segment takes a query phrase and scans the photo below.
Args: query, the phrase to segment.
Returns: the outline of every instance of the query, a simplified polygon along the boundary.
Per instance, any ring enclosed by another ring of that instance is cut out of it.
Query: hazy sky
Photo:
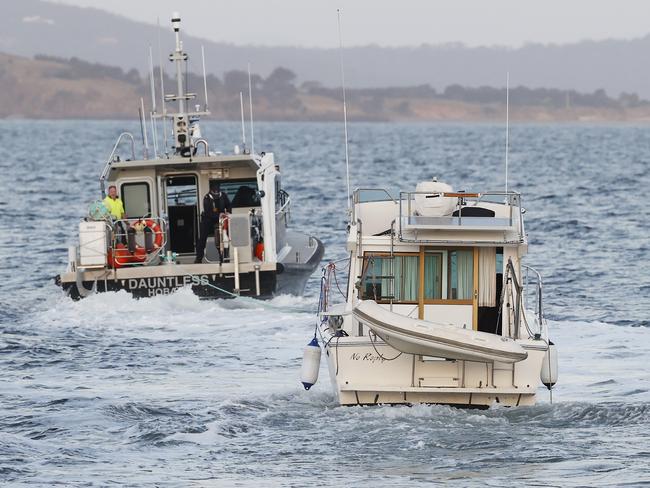
[[[472,46],[493,45],[519,46],[527,42],[562,43],[591,39],[640,37],[650,33],[650,0],[367,0],[232,0],[226,1],[204,0],[50,0],[81,6],[96,7],[149,23],[155,23],[158,15],[165,24],[174,10],[179,10],[188,33],[216,41],[226,41],[234,44],[289,45],[332,47],[337,45],[336,8],[341,6],[343,13],[343,38],[346,46],[372,44],[397,46],[459,42]]]

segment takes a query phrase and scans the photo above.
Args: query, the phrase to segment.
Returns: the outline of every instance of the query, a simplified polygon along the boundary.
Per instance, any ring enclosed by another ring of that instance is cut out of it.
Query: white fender
[[[303,355],[301,375],[301,381],[306,391],[309,390],[317,381],[319,373],[321,354],[321,349],[315,336],[310,343],[305,347]]]
[[[549,346],[544,356],[540,377],[542,382],[549,390],[557,383],[558,377],[558,355],[556,346],[553,342],[549,341]]]

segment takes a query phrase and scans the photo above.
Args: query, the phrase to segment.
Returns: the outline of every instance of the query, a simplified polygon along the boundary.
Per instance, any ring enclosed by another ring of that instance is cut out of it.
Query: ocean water
[[[265,304],[199,300],[188,291],[136,301],[124,293],[103,294],[73,303],[53,284],[52,277],[65,267],[68,245],[75,244],[78,221],[99,191],[97,177],[117,135],[125,129],[137,132],[137,125],[115,121],[1,121],[0,134],[0,485],[7,486],[439,486],[638,486],[650,484],[650,219],[646,195],[650,186],[650,126],[520,125],[511,127],[510,188],[522,191],[530,240],[528,263],[538,268],[545,278],[545,305],[552,338],[559,348],[560,378],[551,405],[546,390],[541,390],[538,406],[478,411],[436,406],[394,407],[336,407],[325,366],[318,384],[308,393],[299,384],[301,350],[313,334],[319,277],[314,275],[303,298],[280,296]],[[351,186],[413,189],[418,181],[435,176],[459,189],[480,191],[504,188],[504,130],[498,125],[444,124],[350,124]],[[274,151],[283,171],[283,184],[293,198],[293,226],[318,235],[326,245],[326,260],[343,257],[346,197],[341,125],[335,124],[256,123],[256,150]],[[213,148],[229,150],[240,134],[237,124],[207,123],[202,127]]]

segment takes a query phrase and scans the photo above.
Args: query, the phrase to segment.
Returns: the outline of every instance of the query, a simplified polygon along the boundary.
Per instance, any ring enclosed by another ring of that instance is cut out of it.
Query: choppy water
[[[63,297],[50,278],[64,267],[67,246],[76,240],[76,223],[98,191],[97,176],[115,137],[123,128],[138,129],[122,122],[0,122],[0,485],[263,486],[395,486],[416,485],[495,486],[635,486],[650,483],[650,239],[648,207],[650,128],[625,126],[513,126],[510,186],[523,192],[531,240],[529,261],[545,275],[547,315],[560,353],[560,381],[551,406],[544,392],[537,407],[470,411],[437,406],[358,408],[336,408],[325,368],[310,393],[298,384],[301,351],[313,328],[318,279],[312,279],[305,298],[278,297],[268,305],[243,305],[230,301],[199,301],[189,291],[137,301],[122,293],[100,295],[75,303]],[[406,125],[350,124],[353,185],[414,187],[417,181],[436,175],[462,190],[502,189],[503,130],[493,125]],[[257,124],[257,147],[274,151],[284,170],[284,184],[294,199],[293,224],[318,235],[326,242],[328,260],[343,256],[345,192],[340,126],[335,124],[261,124]],[[203,127],[213,146],[237,140],[237,125],[213,123]]]

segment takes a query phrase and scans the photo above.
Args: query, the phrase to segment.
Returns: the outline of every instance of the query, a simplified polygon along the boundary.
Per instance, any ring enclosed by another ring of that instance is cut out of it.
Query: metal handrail
[[[522,265],[526,272],[524,276],[524,285],[525,301],[528,302],[528,293],[526,293],[529,288],[529,272],[534,274],[535,280],[534,285],[535,287],[535,291],[533,296],[535,297],[534,304],[535,302],[535,313],[541,333],[544,324],[543,303],[543,283],[541,275],[535,268],[527,265]]]
[[[131,139],[131,144],[132,160],[136,160],[135,151],[135,140],[133,135],[129,132],[122,132],[118,137],[116,142],[106,162],[102,172],[99,179],[102,198],[106,197],[105,188],[105,181],[108,174],[110,170],[111,166],[114,161],[115,154],[124,136]]]
[[[519,237],[519,241],[522,242],[524,237],[522,207],[521,206],[521,193],[513,191],[491,191],[482,193],[454,192],[409,191],[407,192],[401,191],[399,203],[400,207],[399,212],[399,235],[401,240],[402,238],[404,216],[404,210],[403,201],[407,201],[406,212],[407,219],[413,215],[412,204],[415,195],[435,195],[450,198],[457,198],[456,208],[458,209],[458,216],[453,218],[458,218],[458,227],[463,225],[462,209],[465,204],[467,199],[477,203],[481,201],[487,196],[506,196],[505,202],[509,207],[508,226],[513,227],[513,212],[514,208],[519,208],[519,227],[518,231]]]
[[[391,200],[395,203],[397,203],[396,199],[385,189],[383,188],[356,188],[353,193],[353,203],[365,203],[359,201],[359,196],[360,192],[369,191],[377,191],[385,193],[389,198]]]
[[[198,150],[198,147],[201,143],[204,147],[205,151],[204,155],[207,156],[209,156],[209,146],[207,140],[203,138],[201,138],[194,141],[195,148],[196,147]]]
[[[375,191],[384,193],[388,196],[388,200],[376,200],[379,201],[391,201],[397,205],[398,203],[396,199],[384,188],[356,188],[353,192],[353,200],[352,207],[351,222],[356,222],[357,218],[355,209],[357,204],[364,203],[371,203],[369,202],[360,202],[360,196],[361,192],[371,191]]]
[[[167,238],[168,234],[166,220],[161,218],[146,217],[148,218],[121,219],[113,221],[112,238],[113,260],[122,266],[132,266],[149,265],[160,255],[165,251],[167,244]],[[128,228],[136,223],[145,220],[152,220],[158,225],[159,230],[153,232],[154,235],[163,235],[163,240],[160,246],[154,249],[151,253],[147,253],[146,257],[143,261],[135,262],[120,262],[116,254],[117,244],[128,239]],[[119,227],[118,224],[122,224],[122,227],[126,232],[118,232]]]
[[[290,212],[291,196],[284,190],[280,190],[280,198],[281,206],[276,212],[276,217],[283,215],[285,219],[285,225],[288,225],[288,221]]]
[[[515,308],[514,313],[514,339],[519,339],[519,334],[521,315],[521,308],[522,287],[520,284],[511,258],[509,258],[506,267],[506,274],[507,280],[511,280],[513,284],[515,291],[515,298],[516,302],[513,304]]]

